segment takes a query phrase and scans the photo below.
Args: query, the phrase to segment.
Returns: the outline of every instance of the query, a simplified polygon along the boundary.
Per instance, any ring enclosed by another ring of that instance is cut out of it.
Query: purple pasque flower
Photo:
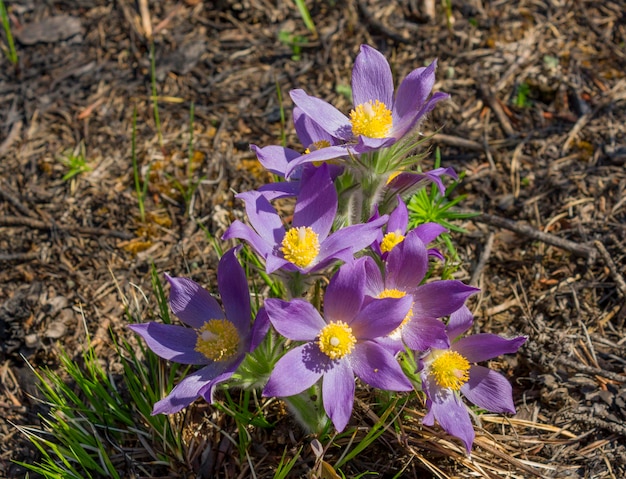
[[[458,181],[458,176],[452,167],[441,167],[430,171],[425,172],[405,171],[399,171],[391,175],[387,181],[385,194],[381,202],[384,206],[397,198],[407,198],[415,192],[429,184],[434,182],[442,196],[445,194],[446,189],[440,176],[448,176]]]
[[[404,344],[413,350],[424,351],[431,347],[442,348],[450,347],[442,318],[449,315],[463,306],[468,297],[479,290],[456,280],[440,280],[422,284],[429,267],[427,250],[416,229],[412,231],[388,253],[381,269],[374,259],[368,257],[365,264],[366,280],[365,294],[370,298],[407,297],[411,299],[412,306],[401,325],[384,338],[379,339],[395,353],[404,349]]]
[[[432,62],[429,66],[417,69],[408,74],[395,92],[393,78],[390,66],[382,54],[368,45],[362,45],[359,53],[356,58],[352,73],[352,88],[354,107],[349,118],[324,100],[310,96],[300,89],[291,91],[290,95],[295,104],[308,116],[334,137],[342,140],[345,144],[322,149],[293,161],[288,174],[299,164],[344,156],[349,153],[356,155],[392,145],[410,132],[425,115],[430,112],[439,101],[448,98],[447,94],[438,92],[429,97],[435,82],[436,61]]]
[[[301,143],[305,147],[304,154],[338,144],[338,140],[332,136],[302,112],[301,108],[295,107],[293,113],[295,130]],[[289,148],[273,145],[260,148],[255,145],[251,145],[251,149],[255,152],[260,163],[273,174],[286,178],[289,165],[291,161],[303,155],[303,153]],[[258,191],[263,192],[265,197],[270,200],[298,195],[303,177],[311,174],[314,170],[313,165],[307,164],[296,169],[290,176],[288,181],[271,183],[261,186]],[[336,178],[343,170],[343,166],[329,164],[329,171],[332,179]]]
[[[375,242],[370,246],[382,259],[386,259],[390,251],[398,244],[404,240],[407,233],[409,216],[407,206],[398,195],[396,208],[389,215],[389,219],[385,228],[381,229]],[[419,225],[412,230],[426,246],[433,241],[441,234],[449,230],[437,223],[430,222]],[[443,256],[440,251],[435,248],[428,249],[428,255],[443,260]],[[377,210],[371,219],[375,219],[379,217]]]
[[[344,227],[331,234],[331,230],[338,207],[338,199],[336,190],[328,169],[328,165],[324,164],[317,168],[302,186],[296,202],[291,229],[285,230],[281,219],[269,201],[262,193],[255,191],[242,193],[236,196],[244,200],[248,218],[252,228],[239,221],[234,221],[223,236],[223,239],[239,238],[245,240],[266,262],[266,272],[271,273],[282,268],[288,271],[298,271],[304,274],[321,270],[337,260],[348,262],[354,260],[354,254],[371,244],[388,217],[384,216],[372,222]]]
[[[468,408],[462,400],[461,395],[480,408],[493,412],[515,414],[515,408],[512,397],[512,387],[506,378],[499,373],[474,363],[485,361],[503,354],[515,353],[528,337],[521,336],[510,339],[486,333],[467,336],[452,342],[456,337],[465,332],[471,327],[473,320],[472,314],[465,305],[451,315],[447,328],[447,334],[451,343],[450,348],[433,348],[420,360],[421,370],[422,388],[426,395],[427,413],[423,420],[424,425],[433,426],[435,419],[445,431],[462,440],[469,454],[475,436]]]
[[[224,311],[210,293],[192,280],[166,276],[171,286],[169,302],[172,312],[184,323],[190,327],[152,322],[140,324],[132,324],[128,327],[142,337],[152,351],[162,358],[183,364],[202,365],[201,369],[189,374],[173,388],[169,395],[155,404],[152,414],[174,414],[201,396],[212,404],[216,385],[229,379],[242,362],[246,353],[253,351],[263,339],[269,328],[269,322],[264,310],[260,310],[252,326],[249,290],[245,274],[236,257],[237,247],[230,250],[223,255],[218,266],[217,280]]]
[[[265,307],[271,323],[279,333],[290,340],[305,342],[287,352],[277,363],[263,392],[265,396],[289,397],[301,393],[322,379],[322,398],[325,410],[338,431],[342,431],[348,423],[353,406],[356,376],[369,385],[381,389],[395,391],[410,391],[412,387],[392,353],[374,340],[395,329],[402,321],[410,307],[410,298],[389,298],[366,302],[364,297],[365,279],[364,269],[365,261],[364,257],[349,264],[344,264],[332,278],[325,293],[323,318],[311,303],[298,299],[288,302],[276,299],[266,299]]]

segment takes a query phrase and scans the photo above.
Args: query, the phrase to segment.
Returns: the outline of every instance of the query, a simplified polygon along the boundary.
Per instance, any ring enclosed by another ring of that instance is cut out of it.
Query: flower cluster
[[[295,129],[302,144],[301,151],[277,146],[252,147],[262,165],[283,179],[237,195],[245,206],[248,222],[234,221],[222,238],[242,240],[263,263],[266,276],[282,284],[283,297],[267,299],[253,316],[247,278],[237,256],[240,245],[225,253],[219,263],[217,281],[223,309],[208,291],[188,279],[167,277],[171,286],[170,307],[186,326],[151,323],[130,325],[156,354],[170,361],[203,366],[183,379],[168,396],[155,405],[153,413],[175,413],[199,397],[213,403],[216,385],[245,374],[241,366],[248,353],[254,357],[257,347],[269,338],[281,345],[270,360],[263,382],[263,396],[283,397],[306,428],[315,430],[321,423],[307,411],[313,401],[339,432],[347,427],[351,417],[357,379],[377,389],[399,392],[414,391],[425,396],[427,409],[423,424],[432,425],[435,420],[449,433],[461,439],[469,453],[474,436],[470,413],[461,396],[487,411],[515,413],[511,387],[505,377],[476,363],[515,351],[527,340],[523,336],[507,339],[487,333],[457,338],[471,327],[473,319],[465,301],[479,290],[456,280],[436,279],[432,265],[444,257],[432,244],[446,229],[430,222],[409,230],[406,197],[431,182],[443,190],[442,175],[457,177],[450,167],[424,172],[416,169],[422,156],[415,153],[423,139],[418,128],[423,119],[447,94],[430,92],[434,86],[436,62],[410,72],[395,92],[390,66],[380,52],[364,44],[355,62],[352,77],[354,107],[347,116],[320,98],[311,97],[302,90],[292,90]],[[275,199],[295,196],[295,207],[289,219],[281,217],[273,205]]]

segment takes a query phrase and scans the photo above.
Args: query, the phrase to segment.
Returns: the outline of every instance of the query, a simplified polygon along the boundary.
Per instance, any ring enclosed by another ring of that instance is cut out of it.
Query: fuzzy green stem
[[[328,426],[329,419],[325,412],[323,407],[321,390],[318,383],[307,390],[297,395],[283,398],[292,413],[301,425],[307,432],[319,434],[323,432]]]

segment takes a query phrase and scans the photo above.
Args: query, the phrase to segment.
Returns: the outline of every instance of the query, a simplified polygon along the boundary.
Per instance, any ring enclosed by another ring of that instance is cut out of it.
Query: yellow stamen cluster
[[[386,105],[378,100],[374,102],[371,101],[358,105],[350,113],[350,119],[352,126],[352,131],[355,136],[362,135],[372,138],[386,138],[391,130],[392,124],[392,112],[388,109]]]
[[[401,331],[404,326],[409,322],[413,315],[412,306],[399,326],[395,330],[388,334],[389,337],[393,339],[400,339],[401,335]],[[386,298],[401,298],[406,296],[406,292],[395,289],[384,289],[378,296],[379,299]]]
[[[341,321],[330,323],[322,329],[317,342],[319,347],[322,352],[332,359],[339,359],[345,355],[351,353],[357,341],[349,325]]]
[[[430,373],[440,387],[450,389],[457,391],[469,380],[469,374],[470,364],[467,359],[455,351],[444,351],[438,355],[430,365]]]
[[[309,266],[317,256],[320,248],[318,234],[314,232],[311,227],[298,227],[289,229],[286,233],[281,245],[281,250],[286,260],[301,268]]]
[[[312,152],[310,151],[315,151],[332,146],[328,140],[320,140],[315,142],[307,148],[303,153],[308,154]]]
[[[382,252],[385,253],[390,252],[395,246],[403,241],[405,237],[401,234],[393,232],[388,232],[384,237],[381,243],[380,247]]]
[[[237,329],[233,323],[227,320],[221,319],[208,320],[198,331],[198,337],[196,341],[195,351],[201,353],[209,359],[215,361],[225,361],[231,358],[238,353],[240,342],[240,337]]]

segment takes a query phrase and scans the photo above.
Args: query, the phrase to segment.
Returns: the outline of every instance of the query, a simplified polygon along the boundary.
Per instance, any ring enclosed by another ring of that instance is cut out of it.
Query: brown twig
[[[493,226],[507,229],[519,234],[560,248],[570,252],[575,255],[589,259],[591,262],[595,261],[596,255],[596,249],[589,246],[561,238],[551,234],[540,231],[528,225],[524,224],[494,215],[483,213],[472,218],[472,220]]]
[[[0,262],[22,261],[21,262],[33,260],[39,258],[39,253],[35,252],[29,252],[27,253],[10,253],[6,254],[0,253]]]
[[[470,281],[470,285],[476,286],[481,275],[489,259],[493,245],[495,235],[492,233],[490,233],[483,251],[481,255],[474,271],[472,274]]]
[[[10,186],[4,181],[0,181],[0,197],[4,198],[8,202],[19,212],[26,216],[31,217],[31,218],[36,216],[30,209],[23,205],[20,201],[11,190]]]
[[[13,125],[8,135],[4,141],[0,145],[0,157],[2,157],[9,149],[14,142],[19,136],[23,124],[22,121],[16,121]]]
[[[48,224],[42,221],[30,218],[10,216],[0,216],[0,227],[13,226],[26,226],[35,229],[48,230],[53,229],[70,233],[77,233],[92,236],[109,236],[121,239],[131,239],[134,237],[131,233],[94,227],[71,226],[67,226],[56,224]]]
[[[626,297],[626,282],[622,276],[619,272],[615,263],[604,245],[601,241],[597,240],[593,243],[602,257],[606,266],[609,268],[610,273],[617,285],[618,289],[621,293],[622,297]]]
[[[479,83],[478,87],[480,95],[494,113],[503,130],[507,136],[515,136],[515,131],[512,126],[498,99],[488,86]]]
[[[432,140],[438,143],[444,144],[450,146],[471,150],[482,151],[485,149],[482,143],[456,136],[444,134],[436,134],[432,136]]]

